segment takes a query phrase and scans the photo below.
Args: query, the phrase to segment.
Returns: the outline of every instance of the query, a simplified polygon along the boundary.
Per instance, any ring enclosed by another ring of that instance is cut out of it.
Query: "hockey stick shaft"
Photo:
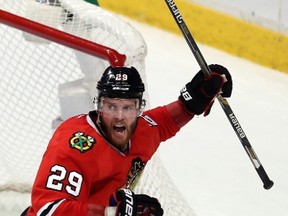
[[[247,154],[258,174],[264,185],[262,186],[266,189],[270,189],[274,183],[269,178],[259,159],[256,154],[239,122],[236,117],[231,108],[227,100],[220,95],[217,98],[226,115],[228,119],[239,139]],[[165,0],[166,3],[172,15],[183,35],[188,45],[200,67],[203,72],[206,76],[212,73],[211,72],[203,56],[187,26],[174,1],[172,0]]]

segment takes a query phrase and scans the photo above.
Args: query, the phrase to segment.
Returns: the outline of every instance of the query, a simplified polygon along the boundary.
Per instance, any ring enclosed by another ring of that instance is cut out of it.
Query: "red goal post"
[[[1,138],[0,159],[0,215],[19,215],[30,203],[30,192],[42,155],[57,124],[72,115],[89,111],[94,108],[92,101],[96,89],[94,85],[108,65],[123,65],[136,67],[142,76],[146,89],[145,97],[149,100],[148,90],[146,81],[145,62],[147,51],[146,44],[141,34],[125,20],[115,14],[81,0],[42,0],[43,4],[34,0],[0,0],[0,59],[1,63],[0,72],[0,114],[0,134]],[[146,166],[143,176],[135,189],[135,193],[145,193],[158,198],[163,206],[166,215],[195,216],[194,212],[179,192],[166,171],[157,153]],[[52,3],[57,1],[57,5]]]
[[[126,56],[117,52],[117,51],[113,49],[96,43],[85,39],[56,29],[28,19],[16,15],[0,9],[0,23],[2,23],[26,32],[49,40],[71,48],[76,49],[83,52],[108,60],[112,66],[123,66],[126,59]]]

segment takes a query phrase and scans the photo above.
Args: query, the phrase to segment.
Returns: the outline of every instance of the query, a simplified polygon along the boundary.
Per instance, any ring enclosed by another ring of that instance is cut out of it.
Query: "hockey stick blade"
[[[275,184],[269,178],[267,174],[255,152],[235,115],[232,110],[227,100],[220,95],[217,98],[227,117],[230,123],[238,137],[247,154],[249,158],[253,164],[261,180],[262,180],[264,189],[269,189]],[[206,76],[212,73],[209,68],[196,43],[193,37],[185,23],[183,18],[178,8],[173,0],[165,0],[165,1],[172,15],[183,35],[188,45],[200,67],[203,72]]]

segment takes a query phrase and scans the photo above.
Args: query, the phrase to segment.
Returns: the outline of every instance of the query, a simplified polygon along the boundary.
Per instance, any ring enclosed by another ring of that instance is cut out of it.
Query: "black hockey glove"
[[[163,214],[163,209],[162,209],[160,204],[157,199],[144,194],[135,194],[129,189],[120,189],[116,192],[116,196],[118,203],[117,208],[115,216],[127,216],[125,215],[134,216],[162,216]]]
[[[215,98],[219,93],[224,97],[230,97],[232,92],[232,79],[230,74],[228,70],[224,67],[220,65],[214,64],[209,66],[212,73],[205,77],[202,71],[199,71],[193,78],[191,82],[187,83],[185,87],[181,90],[179,98],[182,103],[184,103],[188,111],[198,115],[202,114],[204,111],[204,116],[207,116],[210,112],[211,107],[213,104]]]

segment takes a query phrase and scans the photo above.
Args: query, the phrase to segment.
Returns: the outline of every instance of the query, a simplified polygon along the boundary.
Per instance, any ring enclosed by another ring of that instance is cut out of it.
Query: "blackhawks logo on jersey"
[[[78,150],[82,153],[83,153],[91,149],[95,143],[95,139],[92,137],[88,135],[86,135],[82,132],[76,132],[76,133],[72,135],[74,136],[69,140],[69,144],[71,148],[74,148]]]

